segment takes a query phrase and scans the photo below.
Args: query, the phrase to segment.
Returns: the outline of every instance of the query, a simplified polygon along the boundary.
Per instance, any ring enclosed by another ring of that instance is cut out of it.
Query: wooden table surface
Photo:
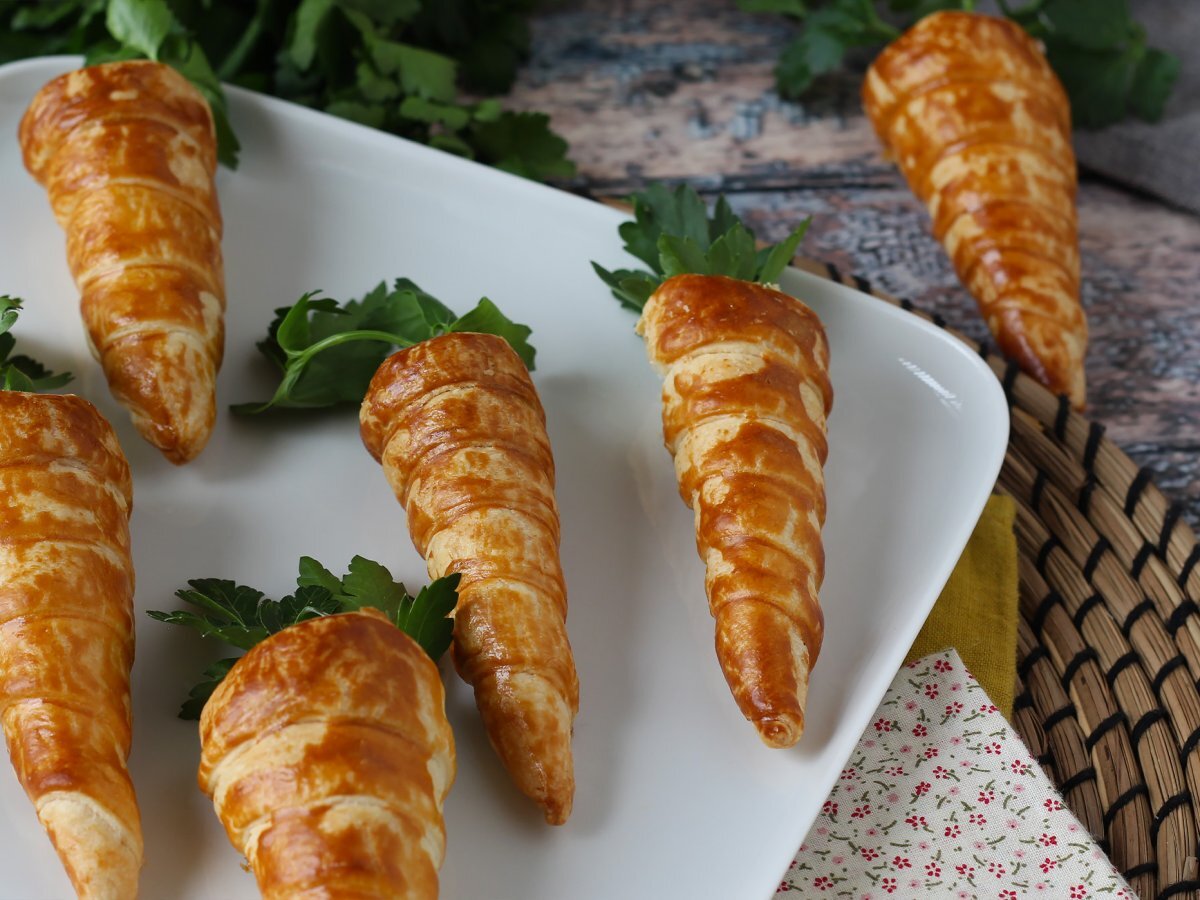
[[[564,187],[599,198],[620,197],[654,179],[686,181],[711,198],[721,191],[764,240],[779,240],[806,215],[814,220],[801,250],[943,318],[952,327],[979,341],[988,335],[972,299],[960,285],[940,245],[930,234],[928,217],[895,168],[884,160],[862,111],[857,90],[868,58],[859,59],[858,71],[831,76],[803,103],[783,102],[773,90],[772,65],[795,30],[782,16],[740,13],[734,0],[679,0],[675,2],[574,0],[554,4],[533,21],[534,53],[507,102],[511,107],[549,112],[554,128],[569,141],[578,176]],[[1084,301],[1089,323],[1088,415],[1139,465],[1148,467],[1167,498],[1180,502],[1193,529],[1200,530],[1200,236],[1200,218],[1082,172],[1078,198]]]

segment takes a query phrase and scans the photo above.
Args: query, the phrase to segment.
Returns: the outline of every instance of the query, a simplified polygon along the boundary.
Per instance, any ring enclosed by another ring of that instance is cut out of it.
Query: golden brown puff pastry
[[[264,898],[400,898],[418,900],[438,897],[438,872],[446,850],[442,806],[455,776],[455,746],[444,708],[444,693],[438,668],[418,644],[375,609],[310,619],[280,631],[254,647],[236,663],[202,709],[200,728],[202,751],[198,784],[211,798],[233,846],[246,856]]]
[[[114,396],[129,409],[138,431],[175,464],[190,461],[205,447],[215,420],[215,382],[223,351],[225,296],[221,248],[222,223],[215,190],[216,142],[211,112],[205,99],[183,76],[164,64],[141,60],[105,64],[70,72],[51,81],[39,91],[21,121],[19,134],[26,167],[47,190],[57,220],[66,232],[68,264],[81,294],[81,309],[91,345],[102,365]]]
[[[938,12],[923,19],[881,52],[868,71],[862,91],[865,110],[886,150],[894,157],[914,193],[929,207],[935,236],[944,244],[960,278],[977,301],[1002,350],[1044,385],[1082,408],[1086,394],[1084,369],[1087,329],[1080,298],[1080,271],[1075,200],[1076,172],[1071,142],[1069,103],[1063,89],[1036,42],[1014,22],[972,13]]]
[[[361,431],[367,449],[383,464],[386,477],[407,513],[409,531],[433,578],[460,572],[452,654],[459,673],[471,686],[491,741],[519,789],[542,806],[547,822],[560,825],[570,816],[575,779],[570,734],[578,705],[577,676],[565,626],[567,601],[558,552],[560,533],[554,490],[554,466],[542,407],[524,364],[502,337],[456,332],[426,341],[392,355],[376,372],[361,409]]]
[[[111,427],[89,402],[75,396],[0,391],[0,714],[13,766],[81,898],[128,900],[136,895],[143,848],[139,814],[126,763],[131,741],[130,671],[134,652],[132,609],[134,582],[128,523],[131,507],[131,473]]]
[[[725,277],[687,274],[667,279],[648,300],[638,324],[653,364],[663,376],[664,442],[673,455],[681,496],[695,514],[697,547],[706,567],[706,590],[715,624],[717,656],[738,706],[770,747],[794,745],[802,735],[809,674],[821,647],[824,620],[817,596],[825,573],[821,530],[826,516],[823,467],[827,454],[826,423],[833,399],[828,374],[828,345],[821,322],[807,306],[771,287]]]

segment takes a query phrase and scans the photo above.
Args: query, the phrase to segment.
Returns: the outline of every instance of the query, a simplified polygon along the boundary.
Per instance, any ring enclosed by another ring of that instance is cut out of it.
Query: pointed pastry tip
[[[761,739],[766,746],[776,749],[784,749],[794,746],[802,736],[804,729],[804,719],[802,711],[799,715],[786,713],[775,716],[764,717],[753,722]]]
[[[208,356],[187,341],[166,333],[166,335],[141,336],[114,344],[103,353],[101,359],[114,397],[128,409],[134,426],[142,437],[160,450],[170,462],[180,466],[194,459],[208,443],[216,417],[214,384],[216,377],[216,366]]]
[[[489,682],[483,681],[476,685],[476,698],[489,738],[518,789],[541,807],[547,824],[563,825],[571,814],[575,787],[571,735],[573,711],[562,695],[548,680],[533,673],[518,673]]]
[[[560,790],[553,796],[547,796],[538,800],[543,811],[546,823],[550,825],[563,825],[571,815],[573,803],[573,783],[568,790]]]
[[[55,792],[44,799],[38,806],[38,813],[73,884],[80,900],[127,900],[136,896],[139,872],[142,862],[141,838],[126,831],[109,812],[86,795],[72,792]]]

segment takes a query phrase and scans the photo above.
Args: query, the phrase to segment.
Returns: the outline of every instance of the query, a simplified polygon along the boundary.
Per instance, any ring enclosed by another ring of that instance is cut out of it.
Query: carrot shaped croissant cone
[[[446,849],[442,805],[455,776],[455,747],[444,709],[444,692],[437,667],[419,645],[374,609],[304,620],[260,642],[235,664],[205,705],[201,717],[200,787],[211,799],[232,843],[247,858],[264,898],[397,898],[431,900],[438,895],[438,871]]]
[[[651,361],[663,376],[664,441],[673,455],[681,497],[695,513],[697,548],[706,565],[706,592],[715,621],[717,657],[737,704],[769,747],[794,745],[802,735],[809,674],[822,644],[823,618],[817,597],[825,569],[821,531],[825,516],[823,465],[827,455],[826,420],[832,404],[826,335],[818,319],[804,304],[768,286],[721,276],[683,274],[666,280],[647,301],[637,328],[645,339]]]
[[[451,333],[394,353],[377,371],[361,408],[362,436],[369,451],[382,462],[387,479],[406,510],[410,533],[433,578],[460,572],[452,654],[459,673],[471,686],[491,741],[519,789],[542,806],[548,823],[561,824],[570,814],[575,786],[570,732],[578,705],[577,677],[565,626],[567,602],[558,553],[559,522],[554,493],[554,469],[542,407],[522,361],[503,339],[485,334]]]
[[[1076,179],[1067,96],[1036,42],[1012,21],[970,13],[941,11],[923,19],[883,51],[870,67],[863,88],[864,107],[885,149],[894,157],[914,193],[929,207],[935,236],[944,244],[960,278],[975,298],[1002,350],[1044,385],[1082,407],[1085,400],[1084,359],[1088,332],[1080,300],[1080,271],[1075,200]]]
[[[128,900],[136,895],[143,848],[139,814],[126,764],[131,742],[130,672],[134,648],[132,609],[134,582],[128,525],[131,505],[130,471],[112,429],[90,403],[75,396],[0,391],[0,634],[0,715],[12,763],[81,898]]]
[[[51,80],[35,97],[20,123],[19,135],[26,167],[47,190],[56,218],[66,232],[68,264],[81,295],[81,308],[91,346],[101,363],[114,396],[128,408],[139,432],[176,464],[193,459],[207,443],[215,418],[215,382],[223,351],[224,281],[220,245],[222,223],[215,191],[216,141],[209,104],[183,76],[164,64],[130,60],[81,69]]]

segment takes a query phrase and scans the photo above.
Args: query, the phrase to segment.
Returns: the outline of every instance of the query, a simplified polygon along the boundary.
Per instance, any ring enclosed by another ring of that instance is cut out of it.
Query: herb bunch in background
[[[998,0],[999,10],[1044,44],[1049,61],[1070,97],[1074,124],[1087,128],[1100,128],[1133,115],[1149,121],[1158,121],[1178,75],[1180,62],[1173,56],[1148,45],[1145,31],[1132,17],[1127,0]],[[944,9],[976,10],[976,0],[738,0],[739,7],[749,12],[783,13],[799,22],[801,31],[783,51],[776,69],[779,94],[792,100],[803,96],[817,77],[839,68],[847,51],[856,47],[881,47],[900,36],[903,30],[927,14]]]
[[[494,96],[508,91],[530,44],[527,20],[535,0],[50,0],[28,3],[0,0],[0,62],[49,54],[83,54],[88,63],[146,57],[172,65],[194,82],[213,106],[222,163],[236,165],[238,145],[229,123],[221,82],[228,82],[292,101],[536,179],[569,177],[575,169],[566,157],[567,143],[551,130],[545,114],[504,111]]]

